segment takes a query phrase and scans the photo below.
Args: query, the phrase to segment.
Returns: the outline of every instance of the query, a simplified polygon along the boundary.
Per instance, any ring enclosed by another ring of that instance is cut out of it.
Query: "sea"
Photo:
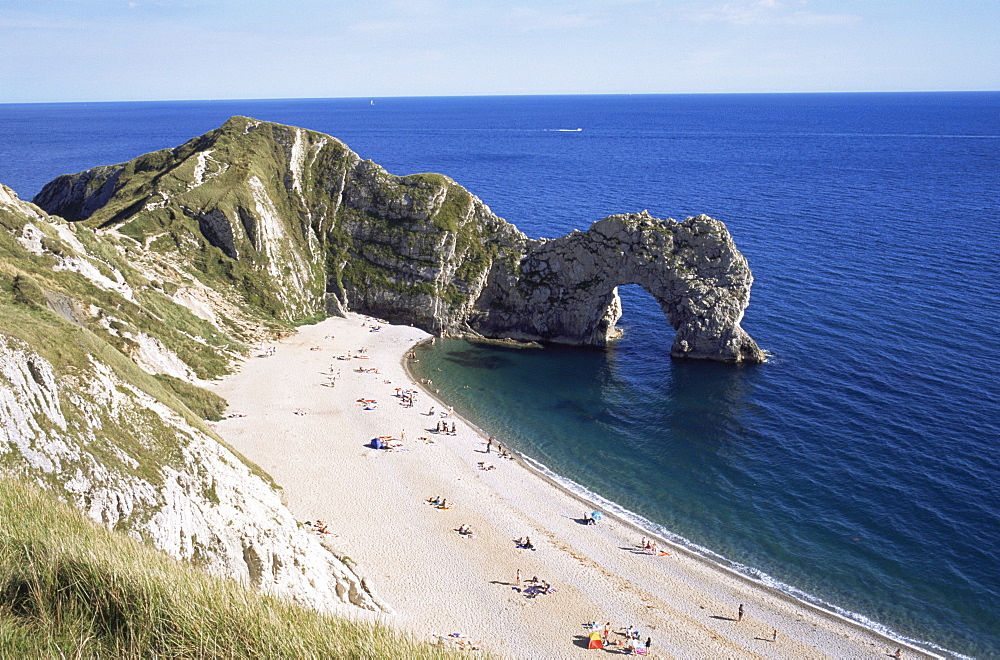
[[[743,326],[769,354],[766,364],[743,365],[671,359],[672,329],[650,295],[636,285],[622,285],[624,337],[610,348],[508,348],[448,339],[421,350],[419,368],[456,410],[596,506],[779,590],[946,657],[1000,658],[1000,235],[1000,92],[955,93],[553,96],[326,99],[0,105],[0,180],[28,200],[56,176],[175,146],[221,125],[232,114],[328,132],[393,173],[440,172],[454,179],[531,237],[554,238],[615,213],[642,211],[679,219],[703,213],[725,222],[756,277]]]

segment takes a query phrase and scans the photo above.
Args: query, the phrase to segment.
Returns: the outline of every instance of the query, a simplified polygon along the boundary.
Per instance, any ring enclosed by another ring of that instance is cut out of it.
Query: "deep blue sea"
[[[458,411],[579,489],[612,502],[604,506],[787,591],[952,654],[1000,657],[1000,278],[1000,93],[863,94],[407,98],[84,104],[0,105],[0,180],[28,200],[53,177],[179,144],[239,114],[326,131],[395,174],[434,171],[451,176],[532,237],[556,237],[614,213],[647,210],[663,218],[706,213],[726,223],[757,278],[743,325],[771,357],[764,365],[746,366],[671,360],[672,331],[651,297],[637,286],[623,287],[625,337],[612,349],[503,349],[447,340],[423,352],[420,366]]]

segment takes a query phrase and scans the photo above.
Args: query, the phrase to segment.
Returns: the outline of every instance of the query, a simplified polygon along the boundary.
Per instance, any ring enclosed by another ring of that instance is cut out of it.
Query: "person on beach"
[[[772,636],[772,642],[776,642],[777,634],[777,630],[775,629],[773,629]]]
[[[645,643],[645,648],[647,653],[648,653],[651,647],[651,637],[648,637]]]
[[[744,605],[740,604],[738,608],[738,613],[737,622],[741,622],[744,615]]]
[[[521,570],[517,568],[516,575],[516,584],[519,588],[521,585]]]
[[[434,406],[431,406],[429,412],[426,414],[429,416],[433,416],[434,412]]]
[[[488,454],[491,453],[492,446],[493,442],[493,438],[489,436],[486,449]]]
[[[902,656],[902,652],[901,648],[897,648],[893,656],[895,658],[898,660],[901,660]]]
[[[452,435],[456,435],[457,433],[456,423],[452,422],[451,429],[451,433]]]

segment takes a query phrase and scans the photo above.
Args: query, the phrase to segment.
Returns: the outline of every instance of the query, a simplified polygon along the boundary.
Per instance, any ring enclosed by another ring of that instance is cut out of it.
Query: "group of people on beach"
[[[515,457],[502,446],[502,445],[495,441],[494,437],[489,437],[486,444],[486,453],[488,454],[493,453],[493,446],[496,445],[496,454],[501,458],[512,459]]]
[[[536,547],[531,543],[530,537],[526,537],[520,538],[514,540],[515,544],[518,549],[536,550]]]
[[[612,639],[611,623],[607,622],[602,626],[598,623],[593,621],[582,625],[588,632],[591,642],[590,648],[607,648],[612,646],[619,647],[626,654],[632,654],[643,655],[648,653],[651,647],[652,641],[650,636],[643,642],[638,629],[632,626],[616,631],[617,638]]]
[[[396,388],[395,391],[396,392],[395,396],[402,400],[402,405],[405,407],[412,408],[416,399],[418,393],[416,390],[408,389]]]
[[[437,433],[443,433],[453,435],[457,435],[457,426],[455,422],[452,422],[449,431],[449,427],[448,422],[443,420],[439,420],[436,425],[434,432]]]
[[[645,552],[651,555],[658,556],[670,556],[671,553],[660,550],[655,540],[649,539],[648,541],[644,536],[638,546]]]
[[[327,522],[321,520],[315,521],[307,521],[303,524],[315,533],[321,536],[334,534],[328,528]]]
[[[534,598],[540,595],[553,594],[557,591],[549,582],[542,580],[535,576],[525,581],[524,586],[522,583],[521,570],[517,568],[515,582],[513,589],[529,598]]]
[[[435,496],[434,498],[430,498],[426,501],[432,505],[439,509],[446,510],[454,507],[448,503],[447,499],[440,496]]]

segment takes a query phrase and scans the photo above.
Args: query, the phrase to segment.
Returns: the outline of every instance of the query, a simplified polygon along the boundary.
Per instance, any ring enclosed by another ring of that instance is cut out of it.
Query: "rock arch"
[[[763,362],[764,354],[740,326],[753,279],[723,223],[702,215],[681,222],[656,219],[646,213],[612,216],[558,239],[533,241],[494,213],[477,198],[449,178],[431,173],[397,177],[361,158],[332,136],[235,116],[222,127],[176,148],[145,155],[127,163],[60,177],[46,185],[35,199],[46,211],[95,228],[121,227],[129,236],[141,236],[145,245],[162,235],[173,235],[179,259],[227,290],[234,283],[262,311],[284,321],[299,320],[325,309],[332,313],[354,310],[438,332],[601,346],[616,337],[621,308],[617,286],[637,283],[655,298],[675,333],[671,351],[674,356],[734,361]],[[219,169],[206,176],[207,162]],[[225,268],[206,269],[219,261]]]
[[[753,279],[745,258],[739,253],[723,223],[701,214],[681,222],[657,219],[645,213],[612,216],[593,224],[587,232],[574,232],[558,239],[533,243],[516,266],[495,269],[469,324],[474,331],[487,336],[601,346],[620,335],[615,325],[622,313],[617,286],[638,284],[656,300],[675,333],[672,356],[762,363],[765,354],[740,326]]]

